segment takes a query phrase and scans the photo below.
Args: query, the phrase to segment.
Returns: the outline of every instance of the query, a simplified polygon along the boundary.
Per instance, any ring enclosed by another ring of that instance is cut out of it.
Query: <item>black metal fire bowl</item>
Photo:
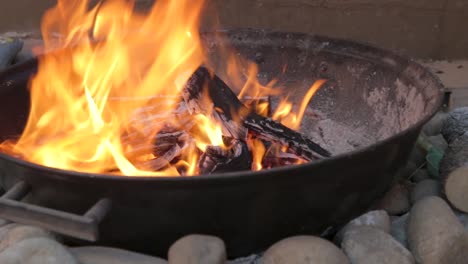
[[[442,102],[442,86],[434,76],[417,63],[388,51],[353,42],[312,35],[245,30],[226,31],[223,38],[215,40],[214,35],[208,32],[203,38],[215,64],[222,61],[217,60],[217,48],[229,42],[245,57],[259,63],[261,77],[268,80],[279,75],[279,83],[288,84],[287,94],[299,94],[295,89],[302,89],[318,78],[325,78],[329,81],[314,98],[310,107],[370,138],[376,138],[372,144],[322,160],[302,165],[283,167],[255,172],[250,171],[194,177],[169,177],[165,178],[129,177],[89,174],[48,168],[20,160],[5,154],[0,154],[1,184],[11,192],[0,199],[0,218],[34,224],[87,240],[98,240],[100,244],[165,255],[169,245],[181,236],[192,233],[212,234],[220,237],[225,241],[229,255],[233,257],[259,251],[282,238],[298,234],[320,234],[328,228],[340,225],[363,212],[387,190],[397,172],[405,163],[423,124],[438,110]],[[28,78],[37,70],[37,60],[32,60],[0,74],[0,140],[21,134],[29,111]],[[15,201],[27,194],[33,205]],[[63,210],[72,214],[59,213],[55,210]],[[333,147],[333,142],[329,142],[327,147]],[[22,182],[12,190],[12,185]],[[100,202],[86,213],[98,200]],[[220,78],[227,77],[220,72]],[[286,72],[282,74],[285,64]]]

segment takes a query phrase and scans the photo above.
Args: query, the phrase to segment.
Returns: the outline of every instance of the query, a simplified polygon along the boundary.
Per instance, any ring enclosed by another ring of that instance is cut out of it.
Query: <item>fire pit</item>
[[[132,175],[128,177],[106,173],[94,173],[46,167],[6,153],[0,153],[0,166],[4,188],[9,190],[0,201],[0,217],[18,222],[34,224],[83,240],[93,241],[99,240],[100,244],[156,253],[162,255],[175,240],[186,234],[195,233],[212,234],[223,238],[230,256],[241,256],[264,248],[282,238],[296,234],[319,234],[343,223],[363,212],[389,187],[395,174],[404,164],[423,124],[437,111],[442,101],[441,85],[436,78],[420,65],[398,55],[369,46],[348,41],[312,35],[249,30],[233,30],[229,31],[201,33],[201,41],[208,56],[207,65],[216,72],[219,82],[226,82],[229,88],[237,92],[242,88],[237,86],[225,62],[225,48],[229,46],[238,52],[238,56],[254,62],[258,65],[258,78],[265,84],[274,80],[279,90],[267,101],[288,96],[293,101],[306,93],[311,85],[319,80],[326,80],[311,101],[299,131],[319,146],[308,157],[324,158],[292,165],[254,171],[217,172],[195,177],[183,177]],[[29,78],[38,71],[38,60],[34,59],[0,74],[0,121],[3,125],[0,129],[0,140],[7,140],[18,136],[24,131],[30,108]],[[319,150],[322,148],[331,152],[331,157]],[[18,201],[25,196],[30,204]],[[215,106],[226,112],[221,106],[226,100]],[[205,78],[216,78],[207,73]]]

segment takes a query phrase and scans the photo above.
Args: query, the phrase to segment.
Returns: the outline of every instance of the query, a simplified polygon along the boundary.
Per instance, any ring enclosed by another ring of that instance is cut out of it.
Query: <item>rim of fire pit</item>
[[[239,29],[220,30],[214,31],[202,32],[202,35],[219,34],[226,34],[229,39],[231,35],[253,35],[258,36],[259,42],[266,38],[271,43],[280,38],[282,46],[286,47],[292,45],[297,44],[297,41],[305,38],[312,39],[319,43],[328,43],[319,49],[323,50],[327,50],[331,53],[339,54],[341,53],[329,48],[330,44],[335,44],[332,46],[344,47],[347,51],[345,55],[351,57],[357,57],[361,59],[368,59],[375,62],[372,57],[363,55],[378,54],[379,59],[384,57],[406,61],[410,67],[425,71],[427,74],[426,78],[432,81],[436,86],[440,87],[437,98],[429,112],[421,119],[407,128],[400,131],[384,139],[378,141],[370,145],[347,152],[335,155],[331,157],[298,165],[290,165],[257,171],[248,170],[235,172],[217,173],[204,175],[184,176],[148,176],[140,175],[130,176],[82,172],[55,168],[45,166],[14,157],[5,153],[0,152],[1,157],[18,164],[54,174],[65,174],[72,177],[93,178],[103,180],[108,180],[127,181],[136,180],[158,181],[166,183],[177,182],[212,181],[212,179],[227,180],[238,180],[242,179],[247,180],[254,175],[257,179],[260,177],[280,177],[277,173],[284,173],[283,177],[290,177],[290,174],[297,170],[301,170],[311,166],[317,167],[332,162],[352,156],[361,154],[386,143],[429,121],[441,107],[443,104],[443,85],[440,79],[426,68],[412,59],[389,50],[377,47],[368,43],[341,38],[334,38],[321,35],[305,33],[286,32],[270,30],[261,30],[245,28]],[[355,51],[353,54],[349,51]]]

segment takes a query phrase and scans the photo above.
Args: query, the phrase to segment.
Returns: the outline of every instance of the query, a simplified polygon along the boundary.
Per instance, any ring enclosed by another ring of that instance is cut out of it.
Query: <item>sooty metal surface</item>
[[[261,171],[218,174],[200,177],[170,177],[164,178],[130,177],[90,174],[48,168],[26,162],[5,154],[0,154],[0,179],[3,186],[9,189],[15,182],[23,181],[31,187],[31,199],[37,205],[81,215],[100,199],[107,198],[113,204],[100,226],[100,244],[116,246],[164,255],[169,245],[181,236],[190,233],[216,234],[226,242],[228,252],[232,257],[248,254],[262,249],[282,238],[297,234],[319,234],[328,228],[342,224],[363,211],[388,188],[397,170],[403,166],[422,126],[440,107],[442,100],[442,88],[438,80],[423,67],[403,57],[366,45],[310,35],[243,30],[225,32],[225,36],[217,38],[211,33],[204,34],[204,41],[219,75],[234,87],[238,88],[225,72],[218,52],[229,42],[242,55],[257,62],[260,68],[259,76],[266,81],[275,77],[285,86],[284,95],[297,96],[317,78],[325,78],[330,81],[314,97],[310,108],[323,116],[320,121],[308,120],[303,127],[305,133],[320,140],[335,153],[335,157],[307,164]],[[36,70],[37,62],[31,61],[0,74],[0,140],[21,134],[28,112],[29,102],[27,79]],[[0,208],[0,218],[12,218],[7,210]],[[326,125],[330,120],[346,129]],[[346,138],[351,132],[359,137]],[[328,137],[319,135],[324,133],[333,135]]]

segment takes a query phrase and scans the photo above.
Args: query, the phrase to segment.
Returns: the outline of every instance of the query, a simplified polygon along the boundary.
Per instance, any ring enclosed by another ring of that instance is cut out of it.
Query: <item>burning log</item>
[[[262,163],[263,168],[271,168],[280,166],[284,166],[304,163],[307,161],[303,159],[299,156],[293,153],[283,151],[281,146],[277,144],[274,144],[269,147],[265,154],[263,158]]]
[[[180,130],[178,131],[160,131],[155,137],[154,143],[153,148],[154,146],[153,154],[155,154],[155,156],[162,156],[175,146],[183,146],[189,139],[189,137],[185,131]]]
[[[174,128],[167,127],[165,130],[161,130],[155,137],[154,143],[151,147],[151,151],[148,152],[148,146],[141,147],[142,150],[138,149],[132,153],[127,153],[127,155],[134,154],[132,160],[139,169],[155,171],[160,170],[171,164],[175,163],[190,143],[191,138],[185,131],[181,130],[175,131]],[[144,154],[148,154],[152,152],[156,158],[146,159]]]
[[[199,164],[200,172],[203,174],[229,172],[245,170],[251,170],[252,156],[248,149],[247,144],[243,141],[238,140],[234,139],[226,139],[225,144],[229,147],[225,148],[217,146],[207,146],[206,150],[200,157]]]
[[[176,144],[173,146],[161,155],[153,159],[146,160],[142,162],[136,164],[138,168],[147,170],[156,171],[160,170],[171,164],[176,158],[180,156],[185,148],[185,145],[181,146],[180,145]]]
[[[322,158],[331,156],[330,152],[326,150],[306,136],[287,127],[269,118],[261,116],[245,107],[231,89],[220,78],[215,75],[211,75],[209,71],[204,67],[200,67],[189,79],[182,92],[182,96],[187,104],[190,111],[213,116],[221,122],[232,137],[236,139],[241,139],[245,137],[245,132],[242,128],[246,128],[258,138],[277,143],[287,147],[293,152],[305,160],[310,160]]]

